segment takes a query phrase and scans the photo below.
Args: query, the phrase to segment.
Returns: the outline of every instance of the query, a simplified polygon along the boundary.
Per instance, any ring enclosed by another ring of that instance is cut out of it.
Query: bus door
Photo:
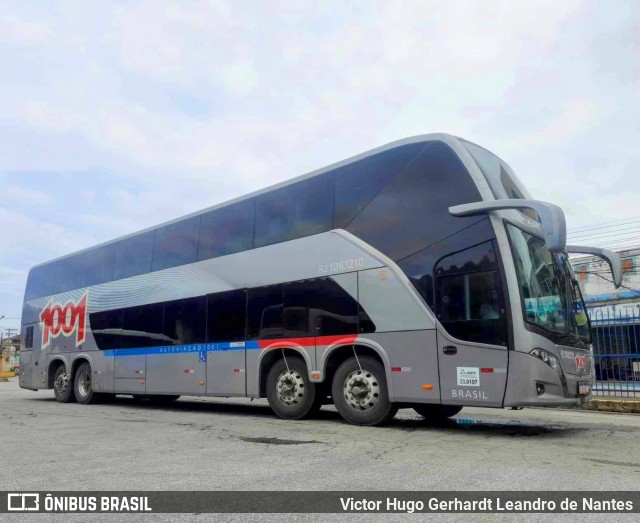
[[[443,404],[502,406],[505,391],[508,365],[508,351],[506,347],[490,347],[473,344],[452,338],[445,332],[438,331],[439,369],[440,380],[441,400]]]
[[[436,315],[438,320],[438,359],[440,379],[441,401],[446,404],[502,406],[506,386],[508,362],[508,336],[506,312],[499,271],[496,266],[491,241],[454,254],[441,260],[436,267],[434,278]]]

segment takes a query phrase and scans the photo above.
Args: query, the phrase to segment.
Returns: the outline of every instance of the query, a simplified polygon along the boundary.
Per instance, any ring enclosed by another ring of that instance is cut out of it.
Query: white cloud
[[[4,206],[7,208],[21,208],[46,207],[54,204],[54,199],[51,195],[41,191],[26,188],[16,185],[10,185],[0,189],[0,206]]]

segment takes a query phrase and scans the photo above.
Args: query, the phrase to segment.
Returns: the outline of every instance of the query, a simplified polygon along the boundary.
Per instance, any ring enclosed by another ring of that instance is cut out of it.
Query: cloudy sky
[[[557,203],[564,208],[570,228],[640,216],[640,36],[640,3],[631,1],[401,1],[381,2],[205,1],[18,2],[0,0],[0,240],[0,316],[19,317],[27,270],[34,264],[185,214],[325,165],[403,137],[439,131],[460,135],[494,151],[511,165],[535,197]],[[4,319],[0,327],[16,327],[18,320]]]

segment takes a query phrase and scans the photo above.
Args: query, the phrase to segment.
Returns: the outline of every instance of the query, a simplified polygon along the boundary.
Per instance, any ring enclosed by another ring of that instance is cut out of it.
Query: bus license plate
[[[578,393],[581,395],[588,395],[590,392],[590,384],[585,382],[579,382],[578,385]]]

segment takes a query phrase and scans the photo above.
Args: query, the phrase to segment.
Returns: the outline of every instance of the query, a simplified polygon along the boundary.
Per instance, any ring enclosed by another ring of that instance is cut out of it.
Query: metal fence
[[[594,388],[594,395],[625,397],[640,397],[640,310],[616,310],[597,308],[589,309],[592,331],[592,338],[594,349],[594,361],[596,380]]]

